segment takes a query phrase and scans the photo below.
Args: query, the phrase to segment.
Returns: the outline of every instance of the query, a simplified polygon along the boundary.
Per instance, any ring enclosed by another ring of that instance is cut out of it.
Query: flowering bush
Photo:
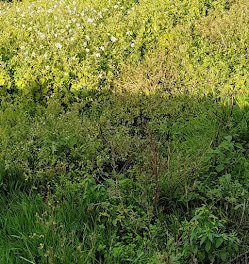
[[[226,1],[171,1],[159,0],[151,2],[147,0],[140,3],[136,0],[125,0],[119,1],[113,0],[97,1],[55,0],[49,1],[45,0],[29,1],[25,0],[21,2],[3,2],[0,6],[0,86],[4,92],[9,89],[20,92],[26,95],[35,94],[38,99],[42,95],[49,95],[58,90],[65,89],[73,91],[115,87],[115,82],[120,80],[120,73],[125,72],[131,65],[135,68],[142,63],[144,58],[153,54],[164,54],[161,58],[161,63],[165,69],[160,79],[166,78],[169,84],[175,82],[174,88],[188,89],[195,93],[201,90],[206,93],[215,92],[228,94],[244,92],[248,80],[245,61],[247,41],[246,26],[248,3],[241,1],[235,5],[232,0]],[[239,10],[244,10],[242,16],[238,17]],[[245,43],[235,50],[239,42]],[[210,17],[216,17],[211,22]]]

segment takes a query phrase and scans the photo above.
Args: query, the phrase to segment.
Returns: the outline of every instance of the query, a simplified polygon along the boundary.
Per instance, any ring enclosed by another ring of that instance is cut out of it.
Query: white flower
[[[56,43],[55,47],[56,46],[59,50],[60,49],[62,48],[62,44],[60,43]]]
[[[86,47],[86,51],[88,54],[90,50],[87,48]]]
[[[52,9],[48,9],[47,11],[48,13],[52,13]]]
[[[25,46],[21,46],[20,49],[23,50],[25,49]]]
[[[88,35],[87,35],[85,36],[86,40],[88,40],[89,42],[90,38]]]
[[[88,18],[87,22],[88,21],[90,23],[91,23],[95,20],[92,18]]]
[[[106,49],[102,46],[101,45],[100,50],[104,51]]]
[[[114,9],[118,8],[118,5],[114,5]]]
[[[111,40],[112,42],[116,42],[117,40],[117,38],[113,36],[112,35]]]
[[[41,39],[45,39],[45,34],[40,32],[38,32],[38,34]]]
[[[79,27],[80,27],[80,23],[76,23],[76,26]]]
[[[131,43],[131,44],[132,49],[135,45],[134,43]]]
[[[96,53],[95,55],[98,59],[101,55],[100,53]]]
[[[86,41],[82,44],[86,47],[87,46],[87,42]]]

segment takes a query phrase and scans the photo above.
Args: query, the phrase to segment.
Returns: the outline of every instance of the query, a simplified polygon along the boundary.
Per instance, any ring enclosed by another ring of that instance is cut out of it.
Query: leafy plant
[[[212,214],[211,208],[205,205],[195,210],[195,215],[189,222],[185,221],[182,229],[184,242],[185,241],[183,249],[183,255],[192,258],[193,263],[205,263],[208,261],[214,263],[219,260],[226,261],[233,252],[238,252],[239,248],[238,247],[239,241],[234,233],[226,233],[225,228],[224,221],[219,220],[216,216]]]

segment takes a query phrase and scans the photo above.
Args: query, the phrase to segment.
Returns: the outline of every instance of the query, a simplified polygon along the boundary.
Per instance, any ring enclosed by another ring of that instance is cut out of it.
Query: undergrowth
[[[0,225],[0,263],[20,264],[27,263],[48,264],[95,263],[156,263],[180,264],[197,263],[227,263],[249,249],[247,229],[249,222],[248,201],[249,197],[248,128],[249,113],[248,102],[248,2],[243,0],[215,1],[173,1],[169,0],[143,1],[128,0],[120,1],[107,1],[23,0],[23,1],[0,1]]]

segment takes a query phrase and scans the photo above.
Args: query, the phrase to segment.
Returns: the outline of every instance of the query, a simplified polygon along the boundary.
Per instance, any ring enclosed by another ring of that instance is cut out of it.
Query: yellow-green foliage
[[[76,90],[109,87],[114,85],[114,80],[120,82],[124,77],[127,83],[129,75],[139,66],[143,75],[144,64],[150,65],[150,59],[144,60],[145,56],[149,58],[160,55],[160,62],[157,66],[160,73],[159,80],[163,80],[169,90],[187,90],[193,93],[202,93],[216,92],[226,95],[241,93],[246,90],[248,77],[248,32],[249,2],[244,0],[222,0],[218,1],[204,0],[189,1],[185,0],[145,0],[141,1],[133,0],[116,1],[112,0],[97,1],[59,0],[50,1],[46,0],[26,1],[9,3],[0,2],[0,84],[2,91],[11,88],[15,90],[21,90],[26,94],[48,94],[61,88]]]

